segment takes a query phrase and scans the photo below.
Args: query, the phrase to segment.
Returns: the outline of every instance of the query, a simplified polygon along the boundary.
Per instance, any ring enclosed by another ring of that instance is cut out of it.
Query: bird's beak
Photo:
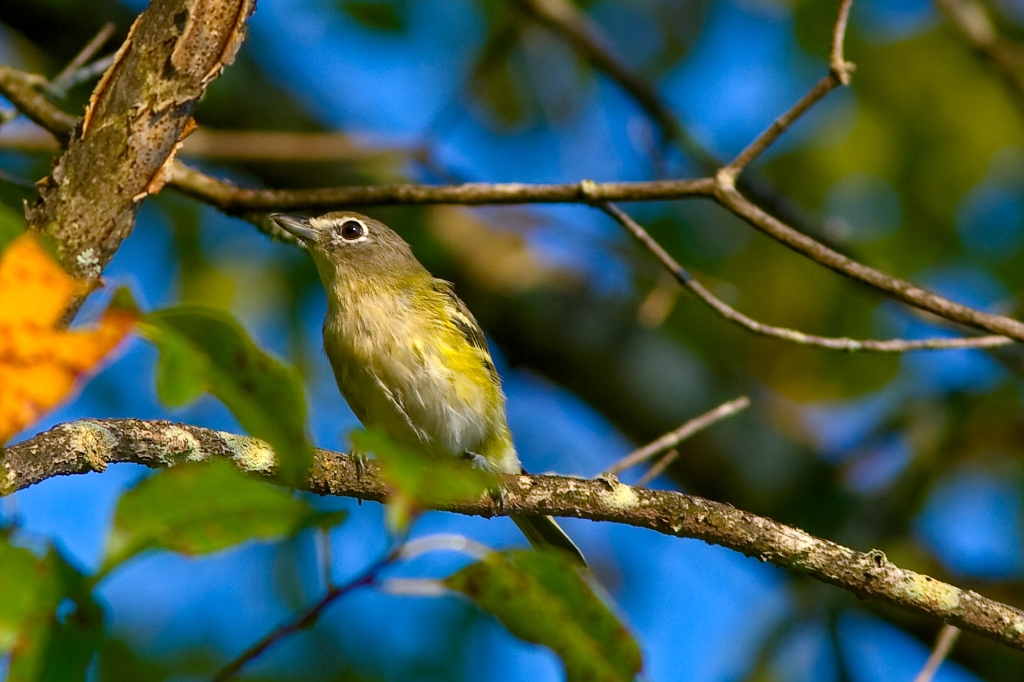
[[[317,229],[313,228],[307,219],[295,216],[283,214],[271,214],[270,219],[280,227],[304,242],[316,242],[318,235]]]

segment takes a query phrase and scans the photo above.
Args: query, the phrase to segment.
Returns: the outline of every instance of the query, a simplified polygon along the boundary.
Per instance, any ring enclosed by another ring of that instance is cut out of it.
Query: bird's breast
[[[481,445],[498,428],[504,428],[504,404],[498,387],[479,378],[487,373],[481,368],[461,366],[476,360],[458,351],[442,321],[403,295],[362,295],[358,305],[330,306],[324,324],[324,344],[340,389],[355,413],[366,426],[380,426],[396,439],[420,445],[435,454],[460,456],[467,452],[479,452]]]

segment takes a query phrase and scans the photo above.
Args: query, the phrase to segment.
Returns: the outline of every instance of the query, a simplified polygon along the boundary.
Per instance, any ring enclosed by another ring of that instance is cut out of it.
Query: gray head
[[[339,278],[399,277],[405,274],[419,274],[425,271],[412,252],[411,248],[401,237],[382,222],[352,211],[338,211],[307,219],[283,214],[274,214],[270,216],[276,224],[299,239],[310,252],[326,285],[332,284]]]

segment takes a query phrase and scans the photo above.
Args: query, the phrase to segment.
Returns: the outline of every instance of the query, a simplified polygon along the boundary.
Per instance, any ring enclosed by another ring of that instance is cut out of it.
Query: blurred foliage
[[[223,460],[188,464],[155,473],[119,498],[102,571],[106,572],[140,552],[152,549],[163,549],[192,556],[219,551],[252,539],[266,540],[293,535],[309,526],[330,527],[344,519],[344,512],[318,512],[306,501],[276,487],[243,474],[233,463]]]
[[[540,551],[512,551],[494,554],[459,571],[445,580],[447,586],[466,595],[495,616],[514,634],[524,640],[544,644],[556,652],[563,661],[567,682],[618,682],[632,680],[641,669],[640,650],[633,638],[568,561],[555,553]]]
[[[22,216],[10,207],[4,204],[0,204],[0,250],[3,250],[12,241],[24,231],[25,227],[25,222]]]
[[[89,582],[52,547],[42,556],[37,556],[28,550],[13,546],[7,537],[0,537],[0,587],[5,605],[0,612],[0,652],[5,650],[10,653],[7,682],[54,682],[84,679],[103,634],[103,611],[90,592]]]
[[[384,31],[403,31],[406,25],[405,11],[407,3],[372,1],[368,2],[352,0],[344,0],[338,4],[343,11],[360,24],[368,28]]]
[[[267,441],[276,453],[276,469],[285,481],[296,482],[304,478],[312,461],[312,450],[306,439],[306,416],[305,397],[299,378],[293,371],[264,352],[250,339],[243,327],[228,314],[220,310],[192,305],[162,310],[148,314],[140,324],[140,331],[161,350],[157,371],[157,391],[162,400],[172,406],[179,406],[194,400],[206,390],[224,403],[248,432]]]
[[[975,472],[1018,483],[1023,439],[1020,351],[919,354],[909,358],[833,353],[756,337],[730,325],[684,294],[670,303],[660,324],[645,325],[637,311],[660,283],[660,269],[595,211],[394,207],[371,211],[403,233],[432,273],[452,280],[510,366],[537,374],[579,397],[634,442],[643,443],[724,399],[750,393],[754,409],[684,443],[669,475],[678,486],[861,549],[878,546],[895,562],[1013,604],[1024,604],[1024,577],[1019,567],[991,574],[970,572],[921,536],[921,514],[945,486]],[[879,25],[877,5],[855,2],[846,55],[858,65],[851,88],[834,94],[797,125],[756,168],[803,212],[829,244],[856,259],[984,308],[1019,314],[1024,200],[1024,118],[1000,79],[934,17],[901,33]],[[400,180],[485,180],[542,146],[553,158],[596,149],[617,158],[592,173],[649,177],[687,173],[690,165],[669,150],[660,165],[638,132],[631,157],[613,143],[621,130],[639,131],[640,111],[553,35],[529,23],[506,1],[478,1],[475,51],[460,62],[459,86],[422,138],[446,152],[383,166],[367,162],[203,164],[205,169],[248,185],[303,187]],[[632,68],[658,84],[709,147],[728,147],[729,131],[709,130],[701,113],[741,110],[729,120],[754,128],[766,125],[788,105],[759,104],[782,85],[762,75],[776,67],[806,86],[825,73],[835,2],[580,1],[615,52]],[[805,260],[710,203],[680,202],[630,208],[672,254],[720,297],[756,319],[818,334],[861,338],[935,334],[945,329]],[[146,205],[170,225],[178,299],[264,315],[287,328],[289,358],[313,381],[312,335],[301,314],[318,295],[319,280],[304,254],[250,246],[264,239],[240,221],[225,227],[181,197],[161,196]],[[256,35],[199,106],[200,125],[225,129],[319,130],[330,118],[261,54],[267,47]],[[124,34],[134,15],[116,0],[4,0],[0,15],[19,60],[52,77],[108,19]],[[802,627],[821,628],[842,668],[836,614],[861,610],[883,617],[930,645],[937,626],[890,608],[857,602],[845,593],[795,578],[786,582],[795,603],[783,623],[761,634],[748,679],[782,679],[776,659]],[[425,21],[422,1],[319,3],[325,25],[339,18],[396,50],[409,49],[405,64],[423,66],[416,22]],[[152,679],[209,673],[217,656],[205,650],[155,657],[135,649],[132,633],[114,632],[100,650],[100,679]],[[180,402],[211,385],[194,368],[216,366],[214,354],[194,347],[209,325],[193,317],[186,330],[168,327],[165,346],[177,348],[179,385],[162,384],[165,396]],[[397,675],[412,679],[462,679],[476,620],[442,622],[436,661],[410,662]],[[963,636],[951,658],[991,682],[1019,680],[1024,673],[1020,655],[976,637]],[[343,651],[316,679],[384,679],[383,667],[359,666],[380,653],[336,640],[318,628],[318,648]],[[708,30],[730,12],[753,24],[784,24],[783,49]],[[49,172],[49,158],[0,150],[0,166],[20,178],[37,179]],[[0,613],[0,633],[36,602],[37,576]],[[1008,3],[992,3],[999,28],[1009,40],[1024,40],[1024,25]],[[754,101],[736,98],[736,73],[745,68],[768,80]],[[0,200],[13,213],[32,192],[0,181]],[[673,89],[688,78],[703,88],[696,102],[678,100]],[[25,565],[45,574],[49,559],[11,547]],[[595,451],[580,475],[601,471],[612,456]],[[89,91],[81,86],[61,105],[78,112]],[[433,484],[399,466],[409,491]],[[273,35],[297,52],[309,50],[303,36]],[[485,160],[483,177],[469,176],[467,157]],[[446,27],[435,21],[431,41],[448,41]],[[350,101],[379,95],[366,89],[344,93]],[[1019,528],[1019,500],[1004,525]],[[583,146],[578,131],[608,138]],[[58,624],[51,598],[39,612]],[[696,80],[694,62],[718,79]],[[0,209],[0,241],[11,223]],[[229,343],[256,351],[240,335]],[[479,149],[457,148],[469,138]]]
[[[479,498],[487,491],[500,492],[500,479],[490,468],[465,460],[437,460],[396,442],[379,428],[355,429],[350,435],[353,450],[358,453],[373,453],[380,462],[382,476],[392,490],[388,503],[388,518],[391,528],[397,531],[406,529],[413,515],[430,507]]]

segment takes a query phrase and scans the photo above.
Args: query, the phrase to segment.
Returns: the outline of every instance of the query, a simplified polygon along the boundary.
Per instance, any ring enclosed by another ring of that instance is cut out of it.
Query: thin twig
[[[936,4],[950,23],[967,43],[991,65],[1004,83],[1018,108],[1024,111],[1024,75],[1021,71],[1024,60],[1024,47],[1009,41],[999,34],[985,6],[975,0],[935,0]]]
[[[952,301],[904,280],[894,277],[849,258],[778,220],[745,198],[735,189],[716,187],[715,198],[718,203],[746,221],[753,227],[793,250],[836,272],[869,285],[893,298],[946,319],[1024,342],[1024,323],[1006,316],[986,313]]]
[[[607,202],[597,205],[623,226],[655,256],[683,287],[689,290],[721,316],[758,335],[780,339],[798,344],[852,352],[859,351],[887,353],[901,353],[918,350],[960,349],[967,348],[988,348],[1012,344],[1013,340],[1004,336],[986,336],[970,338],[935,338],[915,340],[894,339],[890,340],[859,340],[842,337],[825,337],[807,334],[791,329],[764,324],[753,319],[736,310],[718,298],[697,281],[640,225],[616,205]]]
[[[0,169],[0,183],[8,184],[23,189],[33,191],[37,190],[35,183],[29,180],[21,178]]]
[[[114,22],[107,22],[94,37],[58,75],[50,81],[50,86],[57,91],[65,91],[71,87],[68,83],[72,81],[75,73],[84,67],[107,42],[114,33],[115,27]]]
[[[341,597],[361,587],[368,586],[375,583],[380,572],[400,557],[400,546],[391,548],[387,553],[375,561],[349,582],[329,588],[322,597],[292,620],[277,627],[220,669],[212,678],[212,682],[223,682],[233,677],[247,664],[260,656],[277,643],[289,635],[312,626],[317,622],[324,610]]]
[[[646,487],[649,483],[657,478],[679,455],[679,450],[676,448],[672,448],[656,461],[634,484],[638,487]]]
[[[778,118],[734,159],[718,171],[716,178],[720,184],[731,187],[735,186],[736,179],[743,170],[781,136],[796,120],[839,85],[838,78],[831,72],[824,77],[790,109]]]
[[[516,0],[515,4],[527,15],[559,36],[599,72],[604,74],[631,96],[660,130],[662,140],[673,144],[704,173],[714,174],[721,168],[724,162],[698,142],[688,131],[677,115],[649,81],[628,66],[611,48],[607,37],[593,21],[570,0]],[[808,233],[823,234],[824,230],[807,217],[797,206],[761,175],[748,173],[738,181],[743,190],[778,216]],[[652,163],[657,164],[657,159],[652,159]]]
[[[941,629],[933,649],[923,668],[914,679],[914,682],[930,682],[947,656],[952,647],[960,634],[960,630],[956,627],[946,624]]]
[[[806,112],[835,88],[839,86],[848,84],[854,65],[845,61],[843,54],[843,44],[847,20],[852,0],[843,0],[840,6],[838,18],[834,29],[829,74],[823,78],[789,110],[777,119],[739,154],[735,159],[718,171],[716,177],[720,185],[734,188],[736,179],[749,164],[767,149]]]
[[[738,413],[750,405],[750,400],[745,395],[725,403],[699,416],[688,421],[676,429],[663,435],[650,443],[634,451],[608,467],[601,476],[612,476],[643,462],[660,453],[675,447],[684,440],[721,420]]]
[[[568,0],[517,0],[516,4],[529,16],[562,37],[598,71],[604,73],[627,92],[647,113],[660,129],[665,140],[674,143],[705,172],[711,173],[720,166],[719,160],[696,141],[686,130],[667,104],[661,98],[654,87],[624,64],[610,49],[605,38],[589,18]]]
[[[51,83],[45,88],[48,94],[52,97],[62,98],[66,97],[68,91],[79,84],[84,83],[99,77],[113,64],[115,56],[113,54],[85,65],[72,73],[61,84]]]
[[[841,0],[836,23],[834,27],[832,45],[830,53],[830,68],[832,72],[839,80],[842,85],[848,85],[851,73],[856,68],[853,64],[845,60],[844,51],[844,44],[850,10],[852,5],[852,0]]]
[[[321,566],[322,577],[325,589],[330,589],[334,587],[333,570],[333,557],[331,541],[330,528],[319,528],[316,533],[317,544]]]

